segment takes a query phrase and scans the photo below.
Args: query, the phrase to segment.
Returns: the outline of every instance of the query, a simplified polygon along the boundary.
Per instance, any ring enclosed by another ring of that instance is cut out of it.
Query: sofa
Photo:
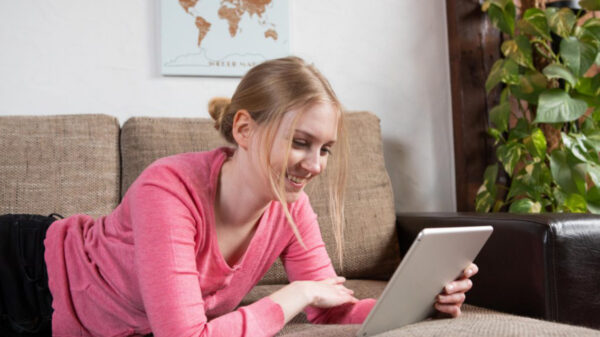
[[[307,186],[307,193],[318,216],[322,234],[336,271],[348,279],[347,284],[358,298],[378,297],[416,233],[423,227],[492,224],[497,229],[477,261],[482,271],[473,279],[475,285],[463,309],[463,314],[458,319],[436,318],[409,325],[380,335],[389,336],[600,336],[598,302],[600,278],[580,280],[587,271],[599,276],[598,245],[586,246],[597,243],[594,229],[579,236],[575,227],[572,234],[563,223],[545,226],[541,218],[533,223],[524,216],[505,215],[496,217],[472,214],[395,213],[391,184],[385,168],[379,119],[370,112],[347,112],[346,117],[350,150],[345,207],[345,225],[342,262],[337,257],[334,238],[328,211],[327,179],[336,173],[339,163],[335,155],[330,160],[327,171]],[[56,116],[0,116],[0,214],[14,213],[59,214],[66,216],[78,213],[100,216],[111,212],[140,172],[156,159],[176,153],[207,150],[227,144],[214,129],[211,119],[197,118],[162,118],[132,117],[120,125],[116,118],[108,115],[60,115]],[[285,326],[279,336],[352,336],[358,331],[360,325],[313,325],[307,323],[305,315],[301,313]],[[265,296],[286,284],[287,278],[279,260],[239,305],[245,305]],[[580,258],[582,253],[586,258],[582,265],[572,266],[579,274],[570,276],[562,273],[571,272],[569,263]],[[551,266],[546,259],[565,253],[564,259]],[[580,249],[576,255],[560,251],[559,247]],[[570,243],[563,246],[556,237],[566,238]],[[594,227],[593,218],[585,227]],[[562,235],[548,237],[563,230]],[[572,288],[583,284],[581,290]],[[579,297],[570,299],[576,292]]]

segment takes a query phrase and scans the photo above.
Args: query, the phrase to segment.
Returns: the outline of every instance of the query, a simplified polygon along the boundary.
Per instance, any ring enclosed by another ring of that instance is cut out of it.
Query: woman
[[[97,219],[84,215],[76,215],[54,222],[49,228],[44,243],[50,290],[53,297],[52,334],[63,336],[126,336],[152,333],[156,336],[268,336],[276,334],[290,319],[304,309],[311,323],[361,323],[374,305],[375,299],[358,300],[335,273],[321,238],[316,216],[303,189],[308,182],[324,171],[334,143],[343,136],[343,117],[340,104],[326,79],[313,67],[294,57],[264,62],[250,70],[242,80],[230,101],[212,101],[210,109],[217,128],[236,148],[221,148],[206,152],[180,154],[158,160],[143,171],[111,214]],[[277,257],[281,257],[291,284],[252,304],[234,310],[246,294],[263,276]],[[450,283],[437,299],[436,308],[441,312],[457,317],[466,292],[471,286],[470,276],[476,273],[478,267],[471,265],[461,280]],[[342,196],[334,190],[331,197],[338,226],[336,232],[341,233]],[[345,157],[345,149],[340,145],[335,156]]]

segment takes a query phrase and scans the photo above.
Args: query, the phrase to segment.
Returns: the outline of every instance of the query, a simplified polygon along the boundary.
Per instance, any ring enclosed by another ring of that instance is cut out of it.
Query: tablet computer
[[[394,329],[423,320],[432,315],[435,311],[434,304],[437,296],[443,289],[445,285],[460,276],[465,268],[469,266],[475,258],[493,231],[492,226],[478,226],[474,227],[426,228],[419,233],[404,257],[373,308],[358,331],[356,337],[366,337]]]

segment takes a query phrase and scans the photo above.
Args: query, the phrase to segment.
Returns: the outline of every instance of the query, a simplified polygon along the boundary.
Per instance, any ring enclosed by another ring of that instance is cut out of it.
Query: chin
[[[286,194],[285,199],[288,204],[296,201],[300,198],[301,192],[301,191],[297,192],[286,192]]]

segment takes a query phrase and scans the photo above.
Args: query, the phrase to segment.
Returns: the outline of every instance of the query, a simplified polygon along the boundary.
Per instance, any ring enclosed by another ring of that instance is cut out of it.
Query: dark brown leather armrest
[[[404,253],[422,228],[437,227],[493,225],[494,232],[474,262],[480,267],[480,273],[473,278],[474,288],[468,293],[467,302],[473,304],[516,314],[593,327],[600,328],[600,216],[585,214],[555,214],[523,215],[503,213],[397,213],[397,225],[401,252]]]

